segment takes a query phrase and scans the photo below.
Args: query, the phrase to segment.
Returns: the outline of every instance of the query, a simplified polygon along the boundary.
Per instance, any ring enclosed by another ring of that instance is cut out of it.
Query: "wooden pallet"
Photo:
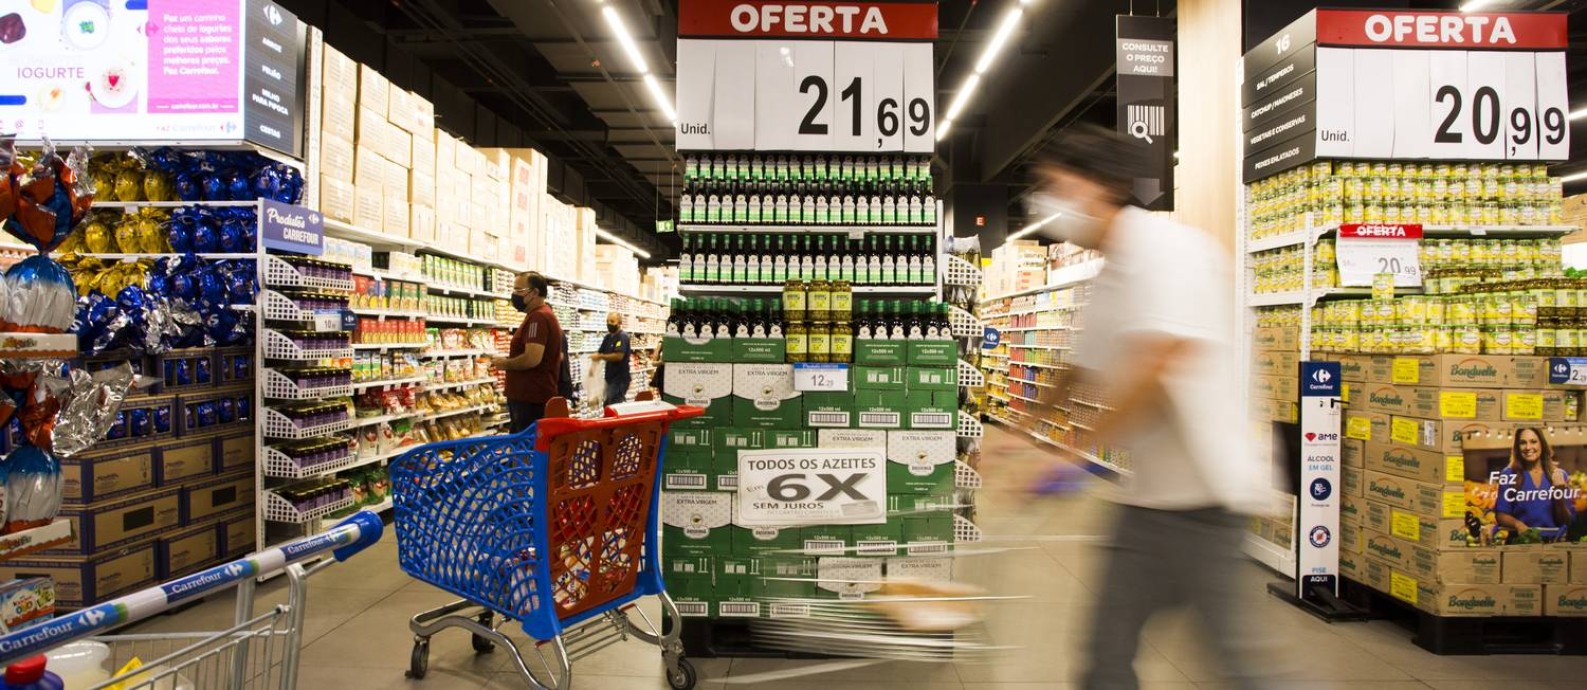
[[[1430,614],[1366,585],[1346,579],[1341,581],[1341,594],[1344,599],[1369,611],[1373,618],[1391,620],[1413,632],[1412,641],[1419,647],[1439,655],[1544,654],[1587,656],[1587,618],[1551,617],[1452,617]]]

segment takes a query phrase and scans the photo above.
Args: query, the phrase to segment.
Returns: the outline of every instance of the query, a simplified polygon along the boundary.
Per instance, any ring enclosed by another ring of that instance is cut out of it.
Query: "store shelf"
[[[1013,399],[1016,399],[1037,404],[1045,404],[1042,401],[1006,391],[1008,396]],[[1020,381],[1017,379],[1011,379],[1011,381]]]
[[[263,309],[263,314],[266,319],[280,321],[307,322],[314,321],[320,312],[315,310],[301,308],[292,299],[281,293],[271,289],[264,289],[259,292],[259,303]],[[333,311],[338,312],[345,307],[332,310],[322,310],[328,313]]]
[[[1125,476],[1132,474],[1130,470],[1103,460],[1088,452],[1073,447],[1036,432],[1025,429],[1019,427],[1018,431],[1036,440],[1057,448],[1068,454],[1116,475]],[[1041,420],[1036,421],[1052,423],[1048,420]],[[1018,427],[1017,423],[1009,425]]]
[[[309,466],[302,466],[283,453],[273,447],[265,446],[263,450],[263,472],[266,477],[282,479],[304,479],[353,468],[361,464],[357,455],[350,450],[343,457]]]
[[[300,347],[285,335],[273,329],[265,328],[263,332],[264,336],[264,355],[266,359],[290,361],[316,361],[328,359],[344,359],[353,357],[354,350],[351,346],[344,348],[306,349]]]
[[[394,508],[394,499],[389,497],[380,503],[364,507],[362,510],[378,513],[383,513]]]
[[[419,353],[422,359],[443,359],[473,357],[492,355],[495,353],[481,349],[461,349],[459,350],[437,350]]]
[[[1253,293],[1248,296],[1248,307],[1263,307],[1307,304],[1302,290],[1269,293]],[[1312,302],[1331,299],[1368,298],[1373,294],[1370,288],[1335,287],[1337,288],[1321,288],[1312,291]],[[1396,297],[1422,294],[1422,288],[1396,287],[1394,293]]]
[[[352,349],[360,351],[378,351],[411,350],[423,349],[430,345],[426,342],[420,342],[416,343],[355,343],[350,346]]]
[[[1028,327],[1006,328],[999,328],[1000,332],[1005,333],[1027,332],[1036,331],[1062,331],[1075,330],[1070,326],[1032,326]]]
[[[310,289],[346,292],[353,290],[354,282],[351,278],[344,279],[319,277],[304,275],[299,268],[279,257],[272,255],[264,255],[260,278],[265,286]],[[348,265],[347,270],[352,270]]]
[[[1531,238],[1567,235],[1580,230],[1580,226],[1525,225],[1482,226],[1422,225],[1423,237],[1436,239],[1494,237],[1501,238]],[[1336,224],[1317,228],[1310,232],[1301,230],[1263,238],[1251,239],[1246,242],[1246,253],[1256,253],[1306,244],[1337,232],[1340,226]],[[1380,225],[1398,225],[1394,223],[1383,223]]]
[[[352,428],[352,420],[348,419],[325,424],[306,427],[299,426],[279,411],[265,406],[262,413],[264,437],[285,440],[300,440],[342,432]]]
[[[1278,573],[1293,580],[1296,563],[1294,554],[1289,550],[1251,533],[1246,533],[1242,546],[1244,551],[1248,556]]]
[[[74,534],[71,521],[60,517],[49,524],[0,536],[0,562],[11,560],[39,551],[63,545],[73,540]]]
[[[1023,384],[1028,384],[1050,389],[1056,389],[1057,385],[1032,380],[1019,378],[1010,376],[1008,379],[1009,382],[1017,382]]]
[[[424,389],[428,392],[436,392],[466,388],[480,385],[493,384],[497,381],[495,378],[481,378],[468,381],[458,382],[424,383]]]
[[[436,420],[464,414],[482,412],[497,407],[497,404],[484,404],[431,413],[425,420]]]
[[[953,255],[945,255],[941,257],[943,279],[944,285],[967,287],[975,287],[981,285],[984,280],[984,274],[982,270],[965,260]]]
[[[301,388],[284,373],[268,367],[260,368],[260,386],[266,399],[285,400],[313,400],[325,398],[350,396],[354,392],[351,384],[310,388]]]
[[[1058,370],[1063,370],[1071,368],[1067,365],[1061,364],[1055,364],[1037,363],[1022,361],[1011,360],[1007,363],[1011,366],[1022,366],[1038,368],[1044,368]]]
[[[936,225],[860,225],[826,224],[803,225],[743,224],[680,224],[675,227],[681,233],[729,233],[768,234],[798,234],[821,233],[839,234],[843,233],[932,235],[939,231]]]
[[[424,415],[417,411],[412,411],[406,413],[381,415],[369,417],[356,417],[349,423],[349,429],[357,429],[370,426],[398,421],[415,419]]]
[[[264,516],[267,521],[294,524],[305,524],[353,506],[355,499],[350,495],[344,499],[305,511],[301,511],[290,502],[273,491],[267,490],[262,493],[264,500]]]
[[[136,201],[128,202],[95,200],[92,206],[94,210],[133,210],[147,208],[157,208],[172,209],[192,206],[213,208],[234,207],[255,207],[259,205],[258,200],[242,201]]]
[[[1100,258],[1060,268],[1050,272],[1048,284],[1042,286],[990,297],[982,300],[983,305],[988,302],[1051,291],[1071,286],[1094,278],[1101,269],[1104,262]]]
[[[388,318],[424,318],[428,315],[424,311],[414,310],[410,311],[404,310],[395,310],[360,308],[349,309],[354,315]]]
[[[204,260],[250,260],[258,258],[258,253],[211,253],[193,254],[171,253],[78,253],[74,252],[77,256],[105,260],[124,260],[128,261],[148,259],[178,259],[191,256]],[[21,249],[33,250],[27,247],[15,247]]]
[[[412,378],[395,379],[379,381],[372,381],[360,382],[352,384],[352,388],[356,392],[378,387],[391,386],[413,385],[422,384],[427,380],[423,377],[410,377]]]
[[[1078,310],[1084,307],[1083,303],[1064,306],[1039,306],[1032,308],[992,315],[983,315],[986,319],[1005,318],[1031,314],[1061,312]]]
[[[1012,348],[1018,348],[1028,350],[1040,350],[1063,351],[1068,351],[1072,348],[1068,346],[1040,345],[1028,345],[1017,343],[1004,342],[1004,344]]]
[[[450,326],[477,327],[494,328],[498,327],[498,323],[496,319],[468,319],[464,318],[435,316],[427,315],[426,320],[427,324],[439,326]]]
[[[687,284],[679,286],[679,292],[684,293],[747,294],[781,294],[783,290],[782,285],[728,285]],[[922,295],[936,295],[937,287],[928,285],[916,286],[862,286],[852,287],[854,294]]]
[[[461,296],[492,299],[505,299],[509,296],[504,293],[498,293],[483,289],[429,284],[425,286],[430,293],[451,296]]]

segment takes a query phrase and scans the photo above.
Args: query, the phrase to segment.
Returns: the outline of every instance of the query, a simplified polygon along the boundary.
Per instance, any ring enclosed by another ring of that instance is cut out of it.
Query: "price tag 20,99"
[[[1373,277],[1378,274],[1393,274],[1395,287],[1416,287],[1422,285],[1422,273],[1419,257],[1419,246],[1423,226],[1411,224],[1402,225],[1388,224],[1347,224],[1340,227],[1336,255],[1341,287],[1370,287],[1373,283]]]
[[[813,363],[796,363],[793,367],[793,386],[796,391],[805,392],[843,392],[848,390],[849,364]]]

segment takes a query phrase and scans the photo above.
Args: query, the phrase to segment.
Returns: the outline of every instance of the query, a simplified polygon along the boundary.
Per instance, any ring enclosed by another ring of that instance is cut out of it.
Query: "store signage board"
[[[1322,586],[1338,594],[1339,509],[1341,484],[1340,454],[1341,406],[1340,365],[1336,362],[1308,362],[1300,365],[1300,404],[1301,457],[1297,544],[1297,596],[1305,600],[1313,587]]]
[[[1568,41],[1565,13],[1478,13],[1319,9],[1309,13],[1248,53],[1241,64],[1246,182],[1253,181],[1318,159],[1411,159],[1497,161],[1556,161],[1569,157],[1568,94],[1565,57]]]
[[[850,390],[848,385],[850,369],[849,365],[838,363],[794,363],[793,368],[793,389],[802,392],[841,392]]]
[[[1554,385],[1581,386],[1587,386],[1587,358],[1575,357],[1552,357],[1550,361],[1550,383]]]
[[[794,450],[790,449],[740,450],[738,458],[738,524],[747,527],[782,527],[825,524],[884,524],[887,518],[887,470],[885,455],[878,449],[845,448]]]
[[[261,199],[262,211],[259,221],[259,235],[264,248],[315,256],[322,255],[324,234],[323,217],[317,210]]]
[[[114,143],[176,140],[193,143],[250,141],[297,157],[301,144],[305,25],[289,12],[266,0],[130,0],[111,3],[84,0],[75,2],[19,3],[6,12],[20,25],[21,38],[0,46],[5,65],[0,70],[0,131],[15,132],[22,141],[36,141],[45,136],[58,140]]]
[[[731,0],[684,0],[680,7],[677,61],[677,148],[681,150],[727,150],[930,153],[933,149],[936,102],[932,40],[937,36],[935,2],[747,2]]]
[[[1416,287],[1422,284],[1419,247],[1424,228],[1419,224],[1345,224],[1340,227],[1336,244],[1336,255],[1341,287],[1371,287],[1376,274],[1393,274],[1395,287]]]
[[[1131,138],[1132,142],[1148,151],[1149,174],[1135,179],[1132,192],[1135,203],[1151,211],[1173,211],[1173,152],[1177,149],[1175,89],[1174,85],[1176,20],[1171,18],[1118,15],[1116,19],[1116,62],[1117,120],[1119,132]]]
[[[997,348],[1001,343],[1001,332],[997,329],[987,325],[983,330],[982,342],[981,346],[983,350],[992,350]]]

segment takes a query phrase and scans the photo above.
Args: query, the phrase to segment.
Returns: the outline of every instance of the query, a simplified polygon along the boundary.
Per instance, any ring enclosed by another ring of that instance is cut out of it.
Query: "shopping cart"
[[[522,434],[428,444],[400,456],[390,465],[400,563],[406,573],[464,599],[415,615],[409,624],[415,636],[408,677],[423,678],[428,671],[429,639],[443,629],[457,627],[472,632],[474,650],[484,654],[499,646],[510,649],[519,674],[534,688],[565,690],[571,686],[571,663],[630,637],[661,646],[669,685],[680,690],[694,687],[696,671],[682,656],[679,611],[664,590],[658,558],[659,467],[672,421],[704,414],[701,408],[650,402],[613,406],[602,419],[544,418]],[[499,628],[514,620],[533,641],[547,680],[538,680],[525,662],[523,653]],[[650,594],[658,597],[672,625],[663,633],[633,602]],[[628,617],[632,612],[644,622],[643,628]]]
[[[124,690],[204,690],[256,688],[296,688],[309,576],[355,554],[380,539],[383,527],[379,516],[362,510],[323,534],[307,537],[60,617],[0,635],[0,667],[84,639],[105,644],[107,670],[120,669],[135,657],[143,665],[89,686],[88,690],[96,690],[118,684]],[[198,633],[94,635],[144,619],[227,588],[236,588],[236,624],[223,631]],[[256,579],[285,572],[288,601],[255,616]],[[306,568],[303,563],[316,558],[320,561]]]

